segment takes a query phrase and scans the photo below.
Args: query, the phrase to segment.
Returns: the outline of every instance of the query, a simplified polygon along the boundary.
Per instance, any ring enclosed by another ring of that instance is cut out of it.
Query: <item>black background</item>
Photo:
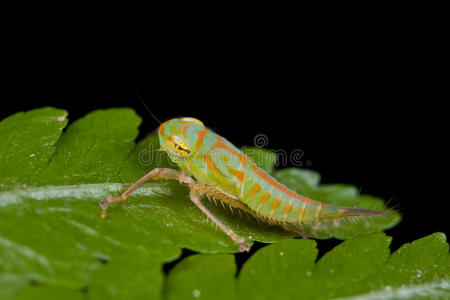
[[[360,75],[351,77],[302,81],[287,83],[269,80],[254,82],[214,82],[172,87],[178,91],[162,91],[151,86],[136,88],[149,107],[162,121],[179,116],[192,116],[200,119],[208,126],[238,146],[253,145],[253,138],[258,134],[265,134],[269,140],[268,148],[274,150],[283,149],[289,153],[297,148],[303,151],[305,165],[321,174],[323,183],[351,183],[361,188],[361,192],[383,197],[404,214],[402,223],[387,233],[394,237],[393,249],[401,244],[434,232],[448,230],[447,212],[444,208],[448,199],[446,195],[445,175],[437,173],[440,169],[446,171],[443,165],[444,124],[437,116],[440,112],[425,99],[426,92],[412,84],[390,84],[385,80],[377,80]],[[95,109],[113,107],[132,107],[142,116],[141,137],[157,128],[158,123],[150,117],[137,98],[132,88],[55,86],[35,87],[23,86],[8,95],[9,99],[14,99],[1,113],[2,118],[12,113],[47,105],[69,110],[69,119],[74,120]],[[36,99],[31,102],[22,100]]]
[[[112,107],[133,107],[143,119],[140,138],[157,128],[158,123],[150,117],[136,96],[133,88],[137,89],[149,107],[161,121],[180,116],[196,117],[237,146],[252,145],[256,134],[265,134],[269,139],[268,149],[283,149],[289,153],[295,149],[304,150],[304,161],[312,163],[308,167],[321,173],[323,183],[347,183],[356,185],[363,193],[378,196],[390,201],[389,206],[398,208],[403,214],[402,223],[386,233],[394,237],[391,248],[396,249],[402,244],[438,231],[448,232],[448,194],[447,171],[448,110],[444,105],[448,100],[448,60],[440,43],[425,34],[417,38],[417,32],[395,32],[385,36],[373,34],[365,38],[363,30],[355,40],[341,36],[339,32],[304,43],[301,37],[288,42],[260,40],[257,45],[249,46],[251,41],[241,40],[231,46],[218,41],[206,48],[191,49],[190,45],[180,44],[181,50],[163,46],[150,58],[152,64],[142,61],[142,68],[148,76],[138,84],[116,83],[86,83],[81,80],[92,75],[88,70],[79,70],[66,79],[63,74],[58,80],[41,78],[39,72],[33,71],[31,80],[5,84],[1,90],[2,107],[0,113],[1,119],[13,113],[43,106],[52,106],[68,109],[70,122],[93,110]],[[338,242],[332,240],[320,242],[319,249],[324,252]],[[138,65],[141,61],[132,61]]]

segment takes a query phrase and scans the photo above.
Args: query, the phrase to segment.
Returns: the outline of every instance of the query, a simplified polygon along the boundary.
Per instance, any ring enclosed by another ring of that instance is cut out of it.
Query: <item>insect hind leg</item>
[[[190,198],[193,203],[213,222],[225,232],[235,243],[239,245],[239,249],[241,252],[250,250],[250,247],[247,243],[244,238],[236,234],[232,229],[227,226],[221,221],[210,211],[206,208],[200,200],[203,194],[208,195],[214,197],[221,195],[220,201],[224,200],[228,197],[223,194],[217,194],[217,191],[214,191],[210,188],[203,186],[196,182],[193,178],[188,175],[184,173],[180,173],[178,179],[180,183],[189,187],[190,189]]]
[[[294,225],[289,223],[284,222],[279,225],[285,230],[285,231],[294,233],[301,237],[303,239],[308,239],[308,238],[307,234],[298,227]]]
[[[235,233],[232,229],[227,226],[222,222],[203,205],[200,199],[202,195],[200,191],[196,189],[195,186],[191,186],[190,197],[191,201],[210,219],[218,226],[235,242],[239,245],[239,249],[242,253],[242,251],[249,251],[250,247],[245,240],[245,239]]]

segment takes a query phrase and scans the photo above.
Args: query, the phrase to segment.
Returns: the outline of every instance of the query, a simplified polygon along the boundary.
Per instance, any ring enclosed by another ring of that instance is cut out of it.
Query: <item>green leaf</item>
[[[277,159],[276,154],[273,152],[266,149],[255,147],[243,147],[241,150],[248,156],[252,158],[258,166],[268,173],[272,173],[274,169]]]
[[[256,299],[262,297],[266,299],[280,299],[279,295],[283,295],[286,299],[297,299],[300,295],[298,291],[298,286],[305,277],[312,272],[317,254],[316,242],[312,240],[285,240],[274,244],[269,247],[265,247],[256,252],[245,264],[241,271],[238,282],[239,298]]]
[[[50,184],[57,185],[64,184],[99,183],[118,182],[118,175],[120,170],[124,167],[129,153],[134,147],[134,140],[138,134],[137,128],[141,122],[141,120],[132,109],[111,109],[94,111],[83,118],[73,123],[59,140],[54,154],[50,163],[42,172],[40,184]]]
[[[320,174],[314,171],[305,169],[295,168],[287,168],[285,169],[279,170],[273,174],[275,178],[279,181],[284,183],[288,188],[292,189],[297,192],[309,196],[316,188],[317,190],[320,180]]]
[[[30,111],[25,113],[21,112],[13,115],[3,120],[0,124],[0,169],[1,179],[0,184],[5,185],[17,183],[25,184],[34,182],[40,175],[40,170],[46,167],[48,161],[55,150],[55,145],[62,132],[67,123],[67,111],[47,107]]]
[[[216,255],[193,255],[183,260],[172,269],[166,281],[164,292],[164,298],[169,299],[193,299],[200,298],[213,299],[217,300],[222,299],[231,299],[235,297],[235,293],[234,276],[236,272],[236,267],[233,256],[228,254],[218,254]]]
[[[220,290],[233,290],[237,284],[236,299],[448,299],[450,295],[450,257],[444,233],[436,233],[403,246],[398,250],[391,254],[389,248],[391,238],[381,233],[374,233],[345,241],[326,254],[316,263],[317,252],[315,240],[283,240],[258,250],[244,265],[237,279],[232,276],[234,264],[231,259],[225,259],[218,255],[196,255],[194,260],[189,257],[181,262],[169,275],[167,282],[172,283],[166,286],[166,295],[174,294],[187,296],[191,290],[208,291],[201,299],[215,299],[215,295],[210,292],[220,286]],[[181,289],[186,293],[178,294]],[[207,268],[208,272],[200,272]]]
[[[135,145],[135,140],[141,120],[132,109],[111,109],[95,111],[72,123],[61,136],[68,119],[66,111],[50,108],[44,108],[14,115],[0,122],[0,298],[26,298],[33,294],[61,298],[98,298],[149,297],[154,299],[160,296],[164,277],[161,265],[177,258],[184,247],[202,253],[233,253],[239,249],[230,238],[212,224],[189,199],[187,188],[174,181],[155,181],[147,183],[125,202],[111,205],[106,219],[101,220],[98,202],[108,196],[118,194],[144,174],[156,167],[174,167],[165,153],[156,151],[159,146],[157,136],[147,137]],[[276,227],[257,223],[252,217],[241,217],[216,205],[207,203],[208,208],[226,224],[249,241],[274,242],[293,236]],[[275,171],[281,180],[303,187],[320,196],[325,187],[318,185],[318,175],[310,171]],[[276,155],[266,150],[258,149],[262,166],[269,171],[274,169]],[[384,222],[379,227],[368,226],[372,230],[383,230],[397,222]],[[360,203],[368,206],[375,202],[382,206],[382,200],[368,198]],[[345,197],[335,191],[326,195],[336,196],[326,200],[332,202]],[[350,233],[355,234],[361,229],[353,228]]]

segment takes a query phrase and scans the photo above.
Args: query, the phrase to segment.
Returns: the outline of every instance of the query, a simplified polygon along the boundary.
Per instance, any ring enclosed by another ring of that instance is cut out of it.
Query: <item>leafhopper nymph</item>
[[[253,160],[224,138],[205,127],[203,123],[195,118],[186,117],[171,119],[161,124],[158,131],[161,150],[165,151],[173,162],[177,164],[181,171],[167,168],[157,168],[152,170],[140,179],[119,196],[106,198],[100,204],[103,209],[103,217],[109,204],[125,200],[142,184],[151,179],[165,179],[176,180],[190,188],[190,199],[204,214],[216,224],[234,241],[239,245],[240,251],[249,251],[249,247],[244,238],[238,235],[230,228],[224,224],[202,204],[201,199],[203,195],[217,199],[234,208],[240,209],[268,223],[281,225],[287,231],[294,232],[303,237],[320,237],[332,227],[339,226],[340,222],[356,217],[363,218],[380,215],[389,215],[391,212],[349,207],[341,207],[320,202],[298,194],[280,183],[256,165]]]

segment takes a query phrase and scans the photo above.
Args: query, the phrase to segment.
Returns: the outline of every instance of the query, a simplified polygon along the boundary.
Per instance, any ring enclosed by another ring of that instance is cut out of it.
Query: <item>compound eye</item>
[[[167,143],[169,147],[169,151],[172,155],[180,157],[184,157],[188,156],[191,152],[188,145],[184,141],[184,140],[177,136],[169,136],[167,139]]]
[[[180,120],[186,122],[190,122],[198,124],[204,126],[204,124],[199,120],[195,118],[189,117],[182,117],[184,118],[180,118]]]

